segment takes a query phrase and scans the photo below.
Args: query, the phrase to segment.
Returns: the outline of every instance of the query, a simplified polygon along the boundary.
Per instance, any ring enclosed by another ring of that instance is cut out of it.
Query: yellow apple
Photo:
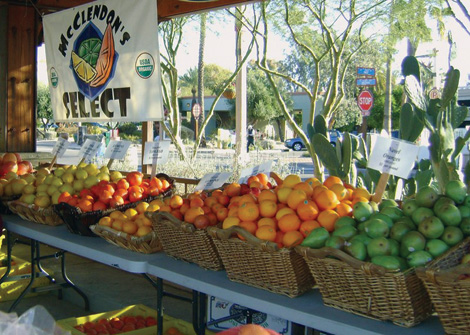
[[[23,194],[34,194],[36,191],[36,186],[35,186],[32,184],[27,184],[23,189]]]
[[[51,204],[51,200],[49,196],[47,195],[38,195],[34,200],[34,204],[39,207],[42,208],[46,208],[50,206]]]
[[[18,178],[18,179],[13,180],[11,183],[12,191],[14,195],[21,195],[24,188],[27,184],[26,180]]]
[[[23,194],[23,196],[19,199],[23,202],[27,204],[33,204],[35,200],[36,197],[35,194]]]
[[[67,183],[72,184],[75,178],[73,173],[71,172],[65,172],[62,176],[61,178],[64,183]]]
[[[99,178],[95,175],[90,175],[92,176],[88,176],[84,181],[84,184],[85,188],[89,188],[88,189],[97,184],[100,182]]]
[[[99,169],[98,168],[94,163],[90,163],[84,167],[85,171],[87,172],[89,176],[95,176],[99,173]]]
[[[108,173],[104,172],[99,172],[96,176],[100,181],[103,180],[110,181],[110,175]]]
[[[87,171],[83,168],[77,168],[77,170],[75,172],[75,179],[80,180],[85,180],[88,176],[88,175]]]
[[[112,182],[115,182],[123,178],[123,176],[121,172],[119,171],[113,171],[111,172],[110,173],[110,178]]]
[[[66,172],[64,168],[62,167],[58,167],[58,168],[53,171],[55,172],[53,172],[55,176],[60,177]]]
[[[73,188],[77,193],[81,191],[84,187],[84,180],[80,179],[76,179],[75,181],[74,179],[73,185],[72,183]]]

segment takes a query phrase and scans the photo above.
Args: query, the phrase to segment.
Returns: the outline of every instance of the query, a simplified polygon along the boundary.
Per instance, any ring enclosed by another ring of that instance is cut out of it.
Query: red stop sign
[[[366,116],[370,115],[370,111],[373,105],[373,100],[374,100],[373,96],[371,92],[367,90],[363,90],[359,95],[357,99],[357,103],[362,112],[363,115]]]

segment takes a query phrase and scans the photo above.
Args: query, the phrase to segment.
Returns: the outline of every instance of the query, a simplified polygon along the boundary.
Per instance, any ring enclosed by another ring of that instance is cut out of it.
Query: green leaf
[[[352,164],[353,166],[351,135],[347,132],[343,134],[343,139],[341,147],[342,149],[342,164],[345,175],[348,175],[350,172]]]
[[[450,106],[451,110],[452,127],[454,128],[454,129],[459,127],[465,120],[467,116],[468,110],[467,112],[467,107],[459,106],[460,107]]]
[[[460,75],[460,71],[455,69],[454,70],[452,66],[447,73],[444,88],[442,93],[441,102],[442,100],[441,108],[445,108],[455,96],[457,92],[458,88]]]
[[[423,90],[419,82],[416,77],[410,75],[405,78],[405,91],[407,95],[411,101],[414,106],[422,111],[426,111],[427,110],[427,106],[425,97],[423,93]]]
[[[324,135],[319,133],[315,133],[311,141],[315,151],[323,165],[329,170],[330,175],[335,175],[341,178],[343,177],[341,174],[340,163],[338,160],[336,153],[336,149],[335,149]]]
[[[411,75],[416,77],[419,82],[420,80],[420,69],[419,64],[416,58],[412,56],[408,56],[403,59],[401,66],[402,69],[402,73],[405,77]]]
[[[402,107],[400,118],[400,135],[401,139],[411,142],[413,142],[418,138],[422,131],[425,125],[421,121],[419,117],[414,111],[410,103],[405,103]]]
[[[328,129],[327,125],[326,120],[323,115],[319,114],[314,119],[314,123],[313,127],[314,127],[315,134],[323,134],[326,138]]]
[[[426,186],[430,185],[434,174],[432,170],[426,170],[424,171],[418,171],[415,176],[415,178],[418,189],[420,189],[424,186]]]
[[[309,139],[312,139],[315,133],[315,130],[313,126],[309,123],[307,126],[307,132]]]

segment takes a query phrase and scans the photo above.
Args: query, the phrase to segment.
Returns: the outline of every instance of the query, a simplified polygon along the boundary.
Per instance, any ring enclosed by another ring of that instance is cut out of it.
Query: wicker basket
[[[264,241],[259,239],[240,227],[234,226],[227,229],[220,229],[212,226],[208,230],[222,258],[229,279],[233,281],[239,282],[280,294],[286,295],[290,297],[296,297],[312,289],[315,283],[306,263],[302,257],[292,249],[284,248],[279,249],[276,243]],[[232,238],[232,236],[242,236],[245,240],[238,238]]]
[[[12,213],[18,215],[24,219],[30,221],[38,223],[52,226],[56,226],[64,224],[64,221],[54,211],[52,206],[45,208],[40,208],[32,204],[27,204],[18,200],[9,201],[8,205]]]
[[[20,195],[16,195],[14,196],[6,196],[0,197],[0,214],[3,214],[8,215],[13,214],[9,206],[9,203],[12,201],[18,200],[20,197]]]
[[[307,247],[297,246],[296,251],[304,257],[319,287],[325,305],[370,318],[381,320],[388,320],[399,326],[410,327],[420,323],[432,314],[431,301],[424,286],[416,274],[415,269],[411,268],[405,271],[392,271],[368,262],[360,261],[340,250],[328,247],[313,249]]]
[[[470,331],[470,279],[460,279],[461,275],[470,275],[470,264],[460,264],[462,257],[466,254],[470,253],[470,238],[468,238],[452,248],[442,256],[426,268],[417,269],[417,273],[419,277],[424,283],[435,309],[437,312],[446,334],[458,334],[467,335]]]
[[[157,252],[162,250],[162,246],[156,232],[154,231],[146,235],[141,237],[133,236],[123,232],[121,232],[109,227],[98,225],[93,225],[89,227],[93,233],[101,237],[107,241],[117,246],[137,252],[148,254]]]
[[[152,220],[152,223],[162,243],[164,252],[173,257],[193,263],[197,264],[201,267],[211,270],[219,270],[223,269],[223,264],[219,254],[212,240],[205,229],[197,229],[191,224],[179,220],[169,213],[165,212],[157,212],[151,213],[147,212],[148,217]]]
[[[62,203],[53,206],[54,210],[57,214],[64,221],[68,228],[72,233],[84,236],[97,236],[88,228],[92,225],[96,224],[103,217],[108,215],[114,211],[124,211],[130,208],[136,207],[141,201],[139,202],[134,202],[102,211],[93,211],[84,213],[77,207],[72,206],[66,203]],[[174,186],[174,180],[165,174],[161,173],[156,175],[159,178],[163,178],[170,182],[170,188],[160,195],[146,198],[141,200],[149,202],[156,199],[170,196],[173,194]]]

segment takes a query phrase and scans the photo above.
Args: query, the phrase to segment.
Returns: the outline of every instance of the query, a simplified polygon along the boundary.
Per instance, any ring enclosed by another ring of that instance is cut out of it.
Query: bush
[[[137,134],[139,135],[131,135],[120,133],[119,135],[122,140],[126,140],[130,141],[134,144],[141,144],[142,140],[142,137],[140,133]]]
[[[122,137],[123,134],[128,135],[132,135],[139,136],[139,134],[141,138],[141,132],[138,131],[138,128],[136,124],[134,123],[125,123],[121,125],[118,128],[120,136]]]

